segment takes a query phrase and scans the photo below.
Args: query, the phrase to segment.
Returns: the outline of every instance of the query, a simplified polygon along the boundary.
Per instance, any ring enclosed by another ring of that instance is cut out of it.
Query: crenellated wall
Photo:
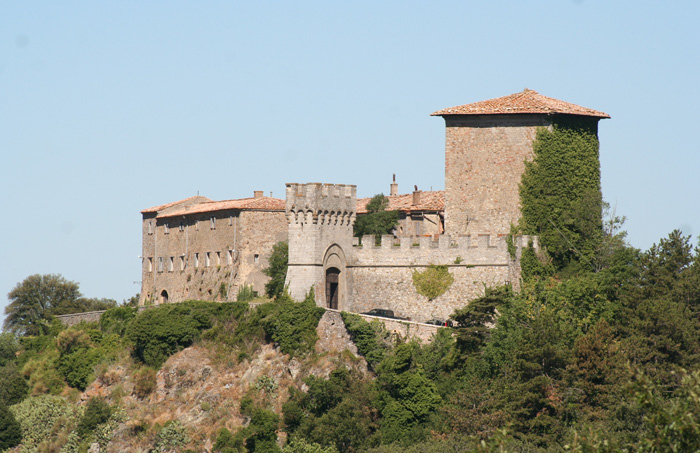
[[[446,319],[457,309],[465,306],[470,301],[483,295],[486,287],[511,284],[517,289],[519,285],[520,268],[519,263],[522,248],[532,241],[534,247],[538,248],[537,237],[517,236],[513,238],[516,251],[514,258],[510,255],[505,235],[473,235],[454,238],[440,235],[437,240],[424,237],[417,242],[404,238],[397,240],[390,236],[382,237],[381,245],[376,246],[372,236],[363,238],[361,247],[356,240],[347,265],[350,278],[350,296],[347,311],[364,312],[376,308],[392,309],[396,315],[423,322],[433,318]],[[444,294],[432,300],[418,293],[413,283],[413,272],[425,270],[431,264],[447,266],[455,281]]]

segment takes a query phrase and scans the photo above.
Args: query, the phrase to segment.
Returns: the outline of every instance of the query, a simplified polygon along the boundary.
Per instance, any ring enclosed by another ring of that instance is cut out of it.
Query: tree
[[[58,274],[52,274],[42,275],[36,274],[28,277],[22,282],[17,284],[8,295],[10,303],[5,309],[6,318],[3,325],[4,329],[19,335],[36,335],[45,334],[48,330],[49,320],[61,306],[73,304],[81,297],[78,284],[67,280]]]
[[[360,238],[365,235],[374,235],[378,237],[384,234],[390,234],[396,226],[398,222],[398,211],[387,211],[389,199],[380,193],[374,196],[366,205],[367,215],[358,216],[354,225],[354,235]]]
[[[265,285],[265,291],[269,297],[275,297],[280,295],[284,292],[284,288],[288,264],[288,242],[284,241],[275,244],[269,259],[269,267],[263,270],[264,273],[272,279]]]

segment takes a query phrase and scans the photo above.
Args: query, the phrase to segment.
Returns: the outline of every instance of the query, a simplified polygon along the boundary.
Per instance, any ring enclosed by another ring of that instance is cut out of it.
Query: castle
[[[485,287],[510,283],[518,287],[520,275],[519,259],[522,248],[537,241],[536,237],[515,236],[509,250],[507,238],[520,217],[519,185],[526,163],[534,158],[533,145],[538,127],[550,128],[559,116],[597,131],[598,120],[610,117],[605,113],[557,100],[528,89],[508,96],[440,110],[432,114],[446,120],[445,192],[415,192],[401,195],[395,180],[391,184],[388,210],[398,210],[401,216],[393,235],[384,235],[377,244],[372,236],[360,240],[352,236],[356,216],[365,214],[368,199],[357,199],[355,185],[308,183],[286,183],[286,201],[265,196],[257,190],[250,199],[215,201],[199,196],[143,210],[143,251],[141,302],[179,302],[187,299],[234,300],[241,287],[249,285],[262,294],[267,277],[263,274],[274,243],[284,240],[289,242],[289,264],[286,281],[291,297],[301,301],[313,286],[318,305],[353,312],[361,312],[376,308],[392,309],[397,315],[421,321],[433,318],[447,318],[455,309],[482,295]],[[431,265],[446,266],[454,280],[443,294],[431,299],[417,292],[413,282],[413,272],[426,270]]]

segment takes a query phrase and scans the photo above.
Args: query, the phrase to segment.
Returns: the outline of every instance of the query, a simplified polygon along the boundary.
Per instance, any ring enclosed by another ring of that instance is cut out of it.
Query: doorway
[[[339,293],[338,289],[340,272],[338,268],[331,267],[326,270],[326,299],[327,307],[333,309],[338,309],[338,297]]]
[[[159,303],[162,304],[168,303],[168,294],[166,290],[163,290],[160,295],[160,298]]]

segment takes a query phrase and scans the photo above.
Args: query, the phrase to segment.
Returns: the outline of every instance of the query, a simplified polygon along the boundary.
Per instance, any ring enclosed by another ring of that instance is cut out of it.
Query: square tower
[[[509,234],[511,224],[517,224],[521,216],[519,187],[526,162],[534,159],[533,144],[539,127],[551,127],[555,115],[566,115],[589,125],[609,116],[604,113],[544,96],[532,90],[525,91],[500,98],[449,108],[434,112],[431,116],[443,116],[446,125],[445,166],[445,233],[453,235],[480,234]]]

